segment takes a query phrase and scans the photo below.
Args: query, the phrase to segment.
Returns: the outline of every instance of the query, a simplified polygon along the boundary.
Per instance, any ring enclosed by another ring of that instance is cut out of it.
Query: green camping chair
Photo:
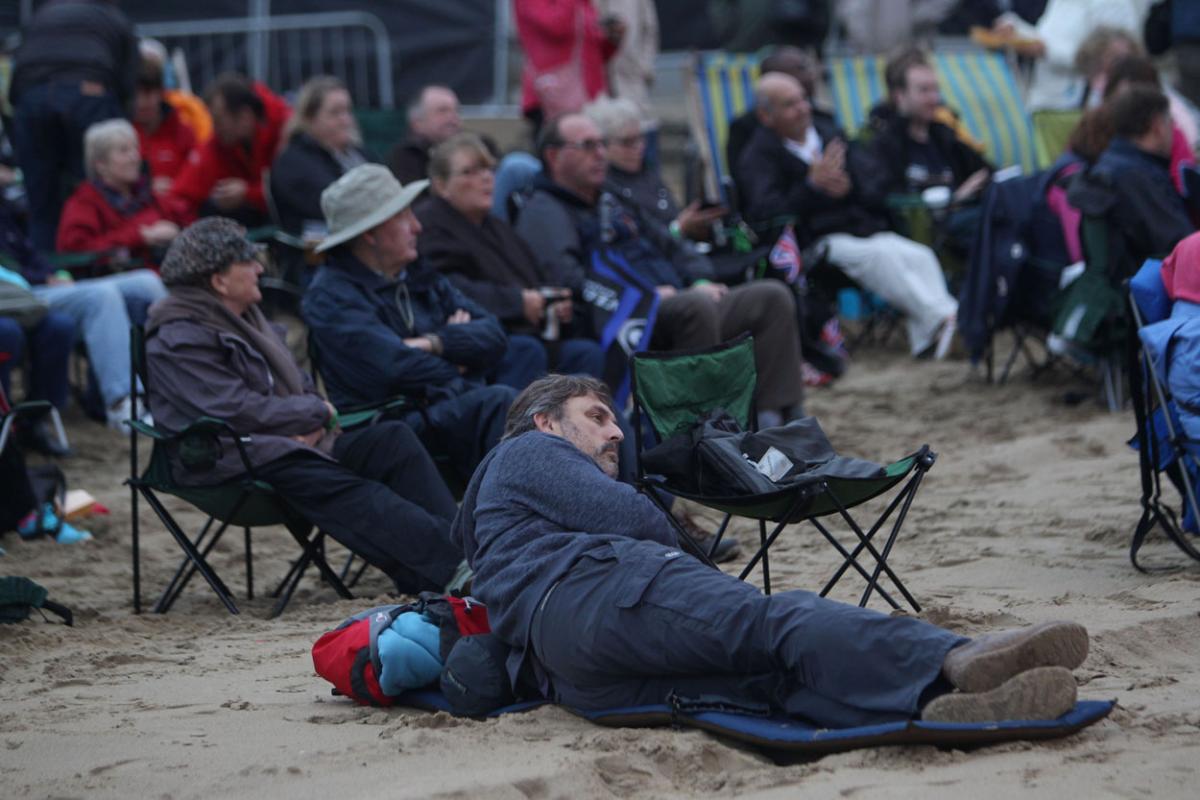
[[[1053,332],[1071,345],[1072,352],[1086,363],[1094,362],[1099,370],[1103,395],[1110,411],[1117,412],[1124,406],[1122,387],[1125,381],[1123,360],[1129,325],[1128,309],[1125,294],[1117,284],[1119,268],[1114,262],[1114,229],[1106,215],[1083,213],[1080,222],[1080,240],[1085,257],[1085,271],[1061,292],[1057,303]]]
[[[154,607],[155,613],[166,613],[198,571],[231,614],[240,613],[231,592],[207,558],[229,527],[243,528],[247,599],[254,599],[251,528],[283,525],[301,548],[301,553],[271,596],[278,598],[271,615],[276,617],[283,611],[307,568],[315,564],[324,580],[344,599],[354,598],[341,579],[329,566],[324,553],[325,532],[319,531],[312,535],[313,526],[290,509],[268,483],[257,479],[245,446],[251,437],[237,434],[225,421],[204,416],[179,433],[169,433],[135,419],[130,421],[130,476],[126,482],[131,491],[132,519],[132,555],[135,614],[141,611],[139,496],[145,500],[178,544],[185,556]],[[216,458],[221,446],[217,438],[223,434],[232,439],[246,469],[246,476],[214,486],[187,486],[179,484],[172,475],[167,449],[174,449],[184,464],[201,464]],[[209,517],[195,538],[189,537],[160,500],[159,494],[173,495],[198,508]],[[138,378],[147,386],[144,330],[139,326],[131,326],[131,397],[139,398]],[[149,437],[154,443],[146,470],[139,470],[138,435]]]
[[[645,474],[642,463],[642,416],[646,417],[660,442],[687,430],[703,414],[719,407],[730,413],[746,431],[756,429],[755,387],[756,373],[752,338],[747,334],[715,347],[690,351],[637,353],[631,361],[634,408],[634,425],[638,456],[637,485],[666,515],[679,535],[701,553],[694,540],[669,513],[662,493],[677,496],[725,513],[708,553],[714,552],[734,515],[758,521],[760,546],[738,577],[744,580],[761,561],[764,592],[771,594],[769,549],[786,526],[808,521],[842,557],[842,563],[819,593],[826,596],[850,568],[868,583],[858,605],[865,606],[875,591],[896,610],[901,605],[878,583],[884,573],[914,611],[921,608],[887,562],[921,481],[937,457],[927,446],[885,467],[882,477],[866,479],[832,478],[759,495],[716,497],[679,490],[660,477]],[[904,483],[903,487],[866,531],[848,511]],[[857,539],[852,549],[846,549],[822,519],[834,515],[842,519]],[[895,517],[882,549],[877,548],[873,539],[895,513]],[[874,562],[865,566],[858,561],[866,552]],[[768,534],[767,522],[775,524]]]

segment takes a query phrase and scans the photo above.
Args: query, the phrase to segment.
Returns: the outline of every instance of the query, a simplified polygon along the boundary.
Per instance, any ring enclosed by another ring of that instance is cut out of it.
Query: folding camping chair
[[[1147,326],[1170,317],[1171,304],[1160,278],[1161,261],[1153,259],[1146,261],[1129,283],[1129,304],[1136,330],[1129,337],[1129,386],[1138,429],[1133,440],[1138,450],[1142,492],[1141,503],[1143,511],[1131,537],[1130,558],[1134,567],[1143,572],[1152,571],[1138,563],[1138,553],[1148,534],[1158,525],[1170,540],[1191,558],[1200,561],[1200,551],[1192,541],[1192,535],[1184,530],[1175,512],[1163,499],[1161,477],[1165,473],[1179,492],[1185,509],[1195,521],[1200,519],[1195,476],[1200,474],[1200,442],[1190,439],[1181,427],[1174,398],[1155,368],[1154,354],[1138,333]]]
[[[827,478],[754,496],[708,496],[680,489],[659,476],[647,475],[643,466],[642,415],[646,416],[659,442],[685,431],[702,415],[719,407],[730,413],[746,431],[756,430],[755,388],[756,372],[752,337],[745,334],[729,342],[699,350],[637,353],[631,363],[634,405],[634,425],[638,456],[637,485],[669,518],[679,536],[701,552],[687,532],[668,512],[662,493],[678,496],[725,513],[708,553],[714,552],[734,515],[758,521],[760,546],[738,577],[744,580],[761,561],[764,591],[771,593],[769,549],[787,525],[809,521],[844,560],[819,593],[825,597],[850,568],[868,583],[858,605],[865,606],[875,590],[896,610],[901,605],[878,583],[883,573],[916,612],[921,608],[887,562],[918,488],[937,456],[927,446],[885,467],[883,476],[866,479]],[[848,511],[908,480],[866,532]],[[820,518],[837,514],[858,539],[851,550],[847,549]],[[875,547],[874,537],[897,511],[882,550]],[[858,562],[864,551],[874,560],[870,570]],[[768,534],[767,522],[775,524]]]
[[[139,496],[144,498],[183,551],[185,556],[153,608],[156,613],[166,613],[198,571],[231,614],[240,613],[230,590],[207,559],[229,526],[243,528],[247,599],[254,599],[251,528],[283,525],[301,548],[301,553],[271,596],[278,598],[270,616],[278,616],[286,606],[308,566],[315,565],[326,582],[345,600],[354,597],[327,563],[324,552],[325,532],[312,533],[313,526],[290,509],[267,482],[258,479],[245,448],[251,437],[237,433],[225,421],[203,416],[179,433],[169,433],[135,419],[130,420],[130,476],[125,483],[130,487],[132,512],[132,556],[135,614],[141,611]],[[167,450],[174,449],[184,464],[201,464],[216,458],[222,434],[232,440],[246,469],[245,476],[214,486],[181,485],[172,474]],[[189,537],[160,500],[159,493],[177,496],[209,516],[196,537]],[[138,378],[148,386],[143,328],[131,326],[131,395],[135,409],[139,395]],[[138,435],[149,437],[153,444],[149,463],[143,472],[139,470]]]

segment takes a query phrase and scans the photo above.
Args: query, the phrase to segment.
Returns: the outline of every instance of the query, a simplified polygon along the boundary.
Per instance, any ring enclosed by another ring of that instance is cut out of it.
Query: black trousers
[[[341,435],[332,450],[337,463],[306,453],[296,453],[257,467],[258,476],[271,484],[286,502],[300,515],[392,578],[401,592],[442,591],[462,560],[462,554],[448,540],[449,525],[457,511],[455,501],[441,478],[434,463],[411,429],[399,422],[385,422]]]
[[[447,458],[462,486],[466,486],[482,458],[502,437],[508,409],[518,392],[513,388],[497,384],[472,389],[462,394],[433,403],[422,413],[412,412],[403,416],[402,420],[414,430],[431,453]]]

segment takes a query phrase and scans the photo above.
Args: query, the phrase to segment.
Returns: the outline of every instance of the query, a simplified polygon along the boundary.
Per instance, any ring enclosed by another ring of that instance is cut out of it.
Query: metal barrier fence
[[[136,27],[139,36],[158,39],[171,51],[180,48],[186,55],[191,85],[205,87],[215,76],[228,71],[242,72],[269,85],[286,89],[298,88],[309,76],[331,73],[344,79],[358,107],[394,108],[392,49],[388,31],[374,14],[350,11],[276,16],[254,15],[244,17],[141,24]]]

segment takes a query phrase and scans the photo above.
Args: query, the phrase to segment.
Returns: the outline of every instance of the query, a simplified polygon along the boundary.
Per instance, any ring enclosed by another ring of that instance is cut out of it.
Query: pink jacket
[[[599,24],[597,12],[590,0],[513,0],[515,16],[519,39],[527,60],[527,66],[537,70],[546,70],[566,63],[571,59],[579,24],[577,14],[582,16],[583,40],[580,50],[581,69],[587,97],[591,100],[607,89],[605,65],[617,49],[607,38]],[[522,74],[522,112],[528,113],[540,105],[533,89],[531,70],[527,68]]]

